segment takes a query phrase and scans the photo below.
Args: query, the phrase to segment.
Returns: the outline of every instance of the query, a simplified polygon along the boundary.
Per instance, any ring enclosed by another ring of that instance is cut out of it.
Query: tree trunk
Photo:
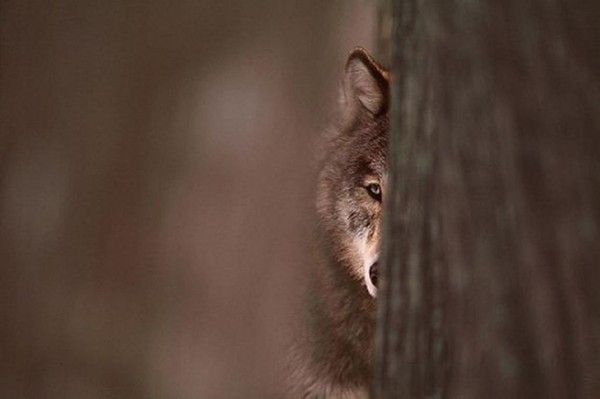
[[[383,280],[380,294],[374,396],[378,398],[593,398],[600,393],[600,116],[600,5],[587,1],[437,1],[395,0],[393,4],[390,180],[392,189],[386,203]]]

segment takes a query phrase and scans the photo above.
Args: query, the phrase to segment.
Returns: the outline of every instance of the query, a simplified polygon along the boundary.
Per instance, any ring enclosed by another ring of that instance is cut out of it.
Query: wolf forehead
[[[363,126],[354,126],[330,143],[327,160],[325,161],[327,172],[338,172],[348,179],[355,180],[358,184],[362,184],[365,177],[374,177],[382,180],[387,172],[388,144],[389,123],[386,117],[382,117],[377,120],[368,122]]]
[[[348,148],[344,149],[350,153],[345,156],[349,164],[344,165],[349,168],[356,175],[374,175],[381,178],[385,174],[387,167],[388,135],[389,124],[387,118],[381,116],[380,120],[368,124],[370,125],[349,134],[354,138],[348,144]]]

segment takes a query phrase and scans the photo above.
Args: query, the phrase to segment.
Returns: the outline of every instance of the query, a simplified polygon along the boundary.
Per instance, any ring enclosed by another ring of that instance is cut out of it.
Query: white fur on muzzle
[[[367,259],[363,267],[363,276],[365,283],[366,286],[369,293],[372,297],[376,297],[377,292],[377,288],[373,283],[370,276],[370,269],[373,264],[378,261],[378,256],[375,256],[371,259]]]

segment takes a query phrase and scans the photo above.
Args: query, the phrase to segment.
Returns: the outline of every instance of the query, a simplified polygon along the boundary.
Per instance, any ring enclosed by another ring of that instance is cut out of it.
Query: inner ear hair
[[[358,101],[367,111],[376,116],[386,112],[387,110],[389,98],[389,73],[382,68],[369,54],[365,49],[360,47],[354,49],[350,54],[347,61],[345,69],[345,94],[347,99],[352,98]]]

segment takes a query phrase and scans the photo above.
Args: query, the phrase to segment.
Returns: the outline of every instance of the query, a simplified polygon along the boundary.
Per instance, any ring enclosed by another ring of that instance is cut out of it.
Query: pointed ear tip
[[[357,59],[365,63],[373,63],[374,61],[372,57],[366,49],[360,46],[356,47],[350,52],[348,56],[346,65],[348,66],[350,63]]]
[[[357,61],[362,63],[378,72],[385,80],[389,80],[389,72],[378,63],[371,55],[368,50],[362,47],[358,46],[352,50],[348,56],[346,64],[346,71],[350,66],[351,64]]]
[[[370,55],[369,51],[365,48],[361,46],[355,46],[351,51],[349,57],[350,59],[352,56],[353,55],[365,55],[369,57],[370,57]]]
[[[386,111],[388,98],[389,84],[389,75],[387,71],[376,62],[366,49],[359,47],[355,47],[351,52],[348,57],[345,69],[346,74],[344,87],[347,94],[356,98],[371,114],[378,115]]]

